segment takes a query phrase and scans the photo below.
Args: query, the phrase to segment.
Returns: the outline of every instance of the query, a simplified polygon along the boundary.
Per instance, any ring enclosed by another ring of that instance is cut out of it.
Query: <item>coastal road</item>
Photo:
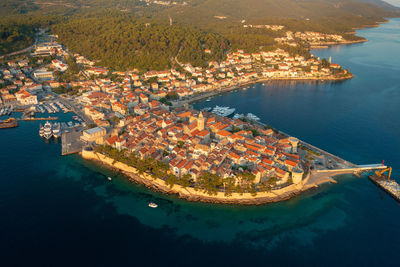
[[[0,59],[3,59],[5,57],[12,56],[20,54],[26,53],[33,49],[36,45],[38,40],[38,34],[37,36],[36,34],[34,43],[30,46],[21,50],[17,51],[4,55],[0,56]]]
[[[29,47],[26,48],[18,51],[14,52],[4,55],[0,56],[0,59],[4,59],[2,58],[12,56],[16,55],[21,54],[28,52],[35,47],[36,43],[36,40],[35,43]]]

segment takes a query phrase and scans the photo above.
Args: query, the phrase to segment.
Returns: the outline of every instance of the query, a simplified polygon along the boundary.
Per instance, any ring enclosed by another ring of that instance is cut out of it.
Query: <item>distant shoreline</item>
[[[343,81],[351,79],[354,77],[351,73],[345,77],[335,78],[331,77],[323,78],[315,78],[311,77],[301,78],[261,78],[243,83],[237,84],[214,90],[201,94],[187,97],[189,99],[179,100],[173,102],[173,106],[181,106],[185,104],[189,104],[200,101],[204,99],[235,90],[240,89],[244,87],[260,83],[279,81],[284,81],[282,82],[291,81],[316,82],[332,82]]]

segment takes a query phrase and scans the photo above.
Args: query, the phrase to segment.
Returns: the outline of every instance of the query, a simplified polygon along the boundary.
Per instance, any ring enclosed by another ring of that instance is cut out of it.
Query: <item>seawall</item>
[[[214,203],[252,205],[257,205],[282,201],[287,200],[311,188],[317,187],[316,185],[308,184],[309,175],[298,185],[293,184],[284,188],[267,192],[258,192],[256,196],[251,195],[251,193],[234,193],[230,196],[225,196],[224,192],[219,192],[215,195],[209,195],[202,191],[190,187],[186,188],[179,185],[174,185],[173,187],[169,187],[164,180],[152,177],[151,175],[145,173],[141,174],[134,168],[123,163],[115,161],[115,160],[97,152],[84,150],[80,153],[84,159],[95,161],[119,171],[128,176],[131,181],[145,185],[147,187],[166,194],[176,194],[181,198],[190,201],[197,201]]]

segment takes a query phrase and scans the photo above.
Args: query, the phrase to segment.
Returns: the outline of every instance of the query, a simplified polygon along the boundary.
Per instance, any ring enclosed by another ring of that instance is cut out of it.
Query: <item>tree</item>
[[[178,182],[178,177],[172,174],[169,174],[166,180],[165,181],[167,185],[171,188]]]
[[[186,174],[182,175],[179,181],[179,184],[183,187],[187,187],[191,185],[192,183],[192,176],[189,174]]]
[[[178,141],[177,143],[177,147],[180,148],[182,148],[184,144],[184,142],[182,141]]]
[[[212,174],[208,172],[204,172],[198,179],[198,181],[197,186],[205,191],[207,194],[212,195],[216,195],[218,191],[219,188],[223,186],[222,178],[215,174]]]
[[[224,179],[224,188],[225,192],[224,195],[227,196],[231,196],[232,194],[235,190],[235,179],[236,178],[230,177]]]

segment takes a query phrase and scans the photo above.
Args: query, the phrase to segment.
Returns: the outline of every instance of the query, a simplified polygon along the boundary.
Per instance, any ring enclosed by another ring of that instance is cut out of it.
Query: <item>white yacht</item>
[[[52,128],[51,124],[47,121],[44,125],[43,130],[44,130],[44,134],[43,135],[46,139],[50,139],[52,136]]]
[[[60,127],[61,129],[60,123],[57,123],[57,122],[53,124],[53,127],[52,132],[54,137],[57,138],[61,136],[61,131]]]
[[[225,117],[229,116],[234,113],[236,109],[235,108],[223,107],[217,106],[212,110],[212,114],[213,113],[217,115]]]
[[[248,113],[247,116],[248,119],[254,121],[259,121],[260,119],[260,118],[253,114],[252,113]]]

